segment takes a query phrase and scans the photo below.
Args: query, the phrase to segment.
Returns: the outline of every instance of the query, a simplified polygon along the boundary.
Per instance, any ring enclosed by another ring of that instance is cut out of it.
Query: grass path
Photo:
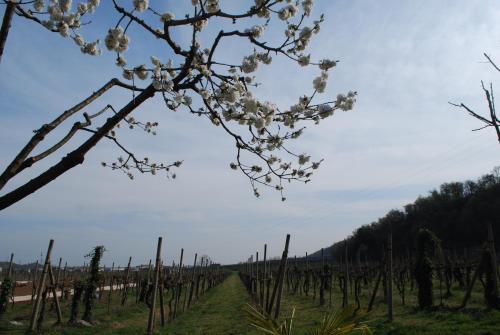
[[[181,316],[162,330],[161,334],[190,335],[209,335],[222,334],[226,335],[257,334],[248,324],[244,310],[244,305],[250,301],[247,293],[237,274],[231,274],[224,283],[215,288],[210,292],[189,311]]]

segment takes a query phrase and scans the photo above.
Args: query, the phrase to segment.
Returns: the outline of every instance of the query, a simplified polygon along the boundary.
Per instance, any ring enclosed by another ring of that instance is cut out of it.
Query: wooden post
[[[60,256],[59,260],[57,272],[55,280],[55,286],[56,292],[59,285],[60,274],[61,268],[62,259]],[[51,310],[53,310],[55,302],[53,301],[52,305],[51,306]],[[61,301],[63,295],[61,290],[61,292]]]
[[[161,262],[160,281],[159,287],[160,307],[160,315],[161,327],[165,327],[165,317],[164,298],[164,273],[165,273],[163,269],[163,261]]]
[[[388,236],[387,249],[387,277],[386,275],[387,281],[387,299],[388,317],[388,321],[391,322],[393,321],[393,290],[392,286],[393,280],[392,257],[392,232],[390,232]]]
[[[280,263],[278,270],[278,274],[276,279],[271,298],[268,308],[267,312],[270,316],[273,306],[275,299],[276,299],[276,303],[275,318],[277,319],[279,316],[281,304],[281,299],[283,284],[284,277],[284,273],[286,270],[286,266],[290,236],[291,235],[287,234],[285,246]],[[277,294],[277,300],[276,298]]]
[[[36,299],[35,304],[33,308],[30,320],[30,324],[29,329],[31,331],[35,331],[38,317],[39,310],[42,298],[42,291],[45,286],[45,281],[49,270],[50,262],[50,257],[54,242],[52,238],[49,243],[48,249],[46,254],[44,266],[42,274],[37,286]]]
[[[161,262],[161,255],[162,237],[159,237],[158,239],[156,259],[155,274],[155,276],[153,285],[153,295],[150,310],[148,322],[147,334],[152,335],[153,333],[154,318],[155,314],[156,297],[158,288],[158,284],[160,272]]]
[[[195,253],[195,258],[194,258],[192,274],[191,283],[190,287],[188,303],[187,307],[189,308],[191,305],[192,300],[194,291],[194,287],[196,279],[196,267],[197,257],[197,253]]]
[[[367,307],[367,312],[369,312],[372,310],[373,306],[376,296],[382,277],[383,270],[384,268],[382,264],[380,270],[380,271],[375,283],[374,289],[372,293],[368,308]]]
[[[325,283],[325,273],[324,269],[325,267],[324,248],[321,248],[321,259],[320,284],[320,288],[319,294],[320,296],[319,303],[322,307],[325,303],[324,291]]]
[[[108,293],[107,306],[107,311],[109,314],[110,310],[111,298],[113,290],[114,280],[114,263],[113,261],[110,274],[110,278],[109,282],[110,284],[110,288]]]
[[[494,295],[498,298],[499,294],[498,273],[497,259],[496,256],[495,245],[493,231],[492,227],[491,222],[488,222],[487,226],[488,234],[488,245],[490,256],[491,261],[491,265],[493,273],[492,273],[494,288],[493,286],[494,291]]]
[[[269,300],[269,293],[266,289],[268,278],[267,254],[267,244],[265,244],[264,247],[264,259],[263,257],[264,274],[263,281],[261,299],[261,306],[263,310],[266,308]]]
[[[35,268],[32,281],[32,291],[31,302],[33,305],[33,301],[36,294],[36,289],[38,285],[38,260],[36,260]]]
[[[175,282],[174,281],[175,296],[174,305],[173,318],[175,319],[177,315],[177,313],[178,305],[181,294],[181,278],[182,272],[181,274],[182,269],[183,259],[183,253],[184,251],[182,247],[181,250],[180,261],[178,269],[177,278]]]
[[[257,250],[256,255],[256,295],[256,301],[257,305],[260,305],[260,288],[259,271],[259,265],[258,267],[259,259],[259,254]]]
[[[348,298],[349,290],[349,272],[348,259],[348,255],[347,240],[345,240],[344,243],[345,271],[345,272],[344,279],[345,277],[343,300],[343,307],[347,308],[349,303],[349,296]]]
[[[50,264],[48,270],[49,272],[49,276],[53,298],[55,303],[57,314],[58,321],[57,324],[61,324],[62,322],[62,315],[59,300],[58,296],[57,298],[56,282],[53,274],[52,267]]]
[[[126,271],[125,278],[123,284],[123,291],[122,302],[122,306],[124,306],[127,300],[128,296],[128,283],[132,257],[130,255],[129,259],[128,264]]]
[[[11,253],[11,255],[8,269],[7,274],[7,278],[10,279],[11,279],[12,275],[13,267],[13,263],[14,253]]]

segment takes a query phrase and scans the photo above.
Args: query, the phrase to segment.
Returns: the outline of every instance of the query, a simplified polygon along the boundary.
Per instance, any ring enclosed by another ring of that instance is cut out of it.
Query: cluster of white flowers
[[[81,49],[82,53],[87,54],[94,56],[102,55],[101,54],[101,50],[98,45],[99,44],[99,40],[94,41],[89,43],[85,43],[85,41],[82,47],[81,45]]]
[[[300,55],[298,59],[298,64],[303,67],[309,65],[310,61],[310,55]]]
[[[310,161],[310,156],[309,156],[305,154],[302,154],[298,156],[298,160],[300,165],[303,165]]]
[[[321,75],[317,77],[313,80],[313,86],[315,90],[319,93],[323,93],[326,88],[328,76],[328,74],[326,71],[322,71]]]
[[[328,59],[322,59],[319,64],[319,68],[324,71],[328,71],[331,68],[335,67],[337,63],[336,61]]]
[[[256,39],[261,37],[265,29],[265,26],[261,25],[256,25],[251,28],[245,30],[245,32],[251,34],[252,37],[256,38]]]
[[[230,87],[226,87],[225,89],[220,91],[220,99],[223,100],[231,106],[223,111],[223,116],[226,121],[236,121],[240,124],[253,126],[257,129],[263,129],[271,124],[278,108],[273,104],[269,102],[260,102],[249,92],[244,92],[242,87],[241,89]],[[241,105],[241,110],[237,110],[234,105],[237,100],[239,105]]]
[[[292,4],[290,4],[282,8],[278,13],[278,17],[282,20],[289,20],[289,19],[294,17],[299,11],[299,9],[296,5]]]
[[[42,12],[45,8],[45,1],[43,0],[35,0],[35,2],[33,4],[34,9],[39,12]]]
[[[315,30],[311,28],[306,26],[300,31],[298,39],[295,44],[297,50],[301,51],[305,49],[309,43],[312,37]]]
[[[208,24],[208,19],[202,19],[200,20],[196,20],[196,22],[194,24],[195,30],[198,31],[202,31]]]
[[[135,68],[134,69],[134,74],[137,75],[138,78],[142,80],[146,80],[148,77],[148,69],[145,64],[143,64]]]
[[[220,87],[215,93],[219,100],[230,105],[234,105],[240,98],[240,94],[244,92],[244,88],[243,84],[238,80],[235,85],[231,85],[227,82],[223,82]],[[224,115],[227,121],[229,115]]]
[[[240,67],[243,72],[246,73],[250,73],[256,71],[258,67],[259,62],[261,62],[267,65],[271,63],[272,59],[271,55],[267,52],[261,53],[255,52],[252,54],[244,57],[242,64]]]
[[[257,53],[253,53],[252,55],[246,56],[243,59],[242,65],[241,66],[241,70],[245,73],[249,73],[253,72],[257,69],[258,65]]]
[[[100,0],[90,0],[87,2],[82,2],[78,4],[76,12],[72,12],[72,0],[51,0],[50,4],[47,6],[45,0],[35,0],[33,3],[33,7],[36,12],[41,12],[41,14],[48,14],[49,18],[46,20],[41,20],[42,25],[48,29],[59,32],[60,35],[64,37],[70,37],[71,31],[80,28],[81,24],[81,16],[89,12],[93,12],[100,3]],[[83,37],[79,34],[75,33],[75,35],[71,36],[75,42],[80,48],[82,52],[91,55],[100,55],[101,51],[98,46],[99,40],[90,43],[86,43]]]
[[[139,12],[143,12],[147,10],[149,6],[149,0],[134,0],[133,3],[135,10],[137,10]]]
[[[160,59],[154,56],[151,57],[151,62],[154,66],[153,75],[153,85],[156,90],[163,91],[172,91],[174,84],[168,71],[161,70],[165,65],[161,63]],[[171,66],[173,64],[169,61],[167,66]]]
[[[165,23],[170,21],[174,19],[175,17],[175,15],[173,13],[169,12],[162,14],[160,19],[161,21],[161,22]]]
[[[346,94],[348,95],[338,94],[337,99],[334,105],[344,111],[347,111],[352,110],[354,104],[356,100],[355,98],[356,96],[356,92],[350,91]]]
[[[323,119],[327,117],[332,116],[334,112],[334,110],[332,106],[328,104],[322,104],[318,106],[318,113],[319,117]]]
[[[183,104],[187,106],[190,106],[192,103],[192,99],[191,97],[181,93],[176,93],[174,97],[174,100],[178,105]],[[177,109],[173,108],[174,111]]]
[[[313,5],[313,0],[305,0],[302,2],[302,6],[304,10],[304,14],[309,17],[312,11]]]
[[[108,30],[108,33],[105,39],[105,43],[108,50],[113,51],[121,52],[125,52],[128,48],[130,42],[130,38],[124,33],[124,29],[120,26]]]
[[[99,41],[99,40],[90,43],[86,43],[84,39],[81,35],[77,33],[72,37],[76,44],[80,47],[82,52],[86,54],[93,55],[100,55],[101,51],[98,45]]]
[[[207,12],[211,13],[215,13],[219,11],[220,9],[219,5],[219,1],[217,0],[208,0],[206,4],[206,6]]]

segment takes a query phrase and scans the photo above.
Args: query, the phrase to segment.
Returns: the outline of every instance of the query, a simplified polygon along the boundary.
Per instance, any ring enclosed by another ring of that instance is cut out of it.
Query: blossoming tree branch
[[[170,164],[153,162],[147,158],[141,158],[120,142],[115,129],[121,126],[143,130],[154,135],[159,123],[141,121],[131,115],[141,104],[159,94],[168,110],[187,112],[208,119],[210,124],[219,128],[235,142],[235,157],[229,168],[241,171],[248,179],[255,195],[259,197],[259,187],[270,187],[279,191],[284,201],[284,183],[288,181],[308,182],[314,170],[319,167],[321,160],[314,160],[306,153],[296,153],[289,149],[288,143],[300,137],[307,123],[319,124],[320,120],[332,116],[336,110],[350,111],[355,101],[356,92],[339,93],[335,99],[320,100],[320,94],[325,91],[329,71],[337,65],[337,61],[329,59],[313,60],[306,50],[313,36],[319,32],[324,15],[312,18],[313,0],[300,1],[258,0],[249,2],[247,10],[237,13],[228,12],[218,0],[192,0],[192,10],[180,19],[170,12],[163,13],[152,7],[148,0],[112,1],[117,17],[116,22],[109,22],[109,30],[103,34],[104,47],[98,40],[86,41],[83,30],[93,23],[90,19],[100,5],[100,0],[89,0],[73,4],[71,0],[42,0],[13,2],[4,0],[6,6],[1,38],[6,41],[12,13],[73,41],[83,53],[98,57],[104,48],[116,54],[116,66],[120,68],[122,79],[112,78],[85,99],[63,112],[58,117],[35,130],[33,135],[0,175],[0,190],[24,170],[55,154],[62,156],[60,161],[25,183],[0,196],[0,209],[5,209],[51,182],[67,171],[84,162],[86,154],[102,140],[112,141],[122,153],[115,162],[102,162],[103,166],[123,172],[132,180],[134,172],[154,174],[165,171],[169,177],[175,177],[173,170],[181,165],[181,160]],[[311,88],[285,108],[279,108],[273,102],[261,100],[252,92],[258,84],[252,74],[258,67],[267,66],[278,58],[297,63],[297,69],[312,66],[317,68],[318,76],[311,80]],[[87,114],[84,109],[115,87],[131,92],[130,100],[120,108],[106,104],[97,114]],[[129,36],[130,29],[141,29],[144,34],[150,34],[170,50],[165,55],[148,55],[147,50],[132,42]],[[230,62],[220,60],[221,47],[227,39],[241,39],[249,44],[254,52]],[[37,153],[37,148],[52,131],[65,125],[71,117],[79,117],[64,136],[44,150]],[[227,28],[221,30],[207,43],[202,44],[204,34],[213,19],[227,21]],[[282,23],[283,30],[280,41],[267,41],[263,38],[271,27],[272,19]],[[143,64],[128,64],[126,51],[135,47],[145,51]],[[79,132],[86,132],[89,136],[73,150],[64,151],[67,143]],[[190,30],[189,41],[176,41],[171,32],[181,28]],[[246,28],[234,29],[236,22],[244,24],[251,22]]]

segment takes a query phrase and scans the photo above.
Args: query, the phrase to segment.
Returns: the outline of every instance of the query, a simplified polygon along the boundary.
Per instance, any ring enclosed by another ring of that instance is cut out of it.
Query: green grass
[[[485,311],[481,286],[479,283],[474,291],[467,309],[458,312],[454,307],[459,306],[464,293],[459,287],[454,287],[450,298],[443,300],[443,306],[429,312],[415,310],[416,303],[415,292],[407,292],[407,305],[402,307],[399,295],[394,290],[394,323],[386,323],[386,308],[380,290],[373,312],[364,316],[364,320],[369,320],[375,334],[408,335],[428,335],[432,334],[449,335],[487,335],[500,334],[500,311]],[[203,296],[190,310],[183,313],[164,328],[159,328],[159,314],[157,313],[155,329],[157,334],[190,335],[241,334],[255,335],[259,334],[248,325],[244,309],[245,304],[250,301],[247,293],[236,274],[232,274],[226,281]],[[131,296],[126,307],[119,306],[118,297],[114,298],[110,314],[107,313],[104,301],[97,305],[95,319],[99,321],[99,325],[89,328],[66,325],[55,327],[50,326],[55,320],[55,312],[49,312],[48,319],[45,323],[44,334],[66,334],[70,335],[103,334],[145,334],[149,309],[144,305],[135,305],[135,296]],[[325,314],[329,312],[329,294],[326,292],[326,306],[318,307],[318,298],[312,300],[312,294],[307,297],[303,295],[291,295],[284,293],[282,308],[282,317],[291,316],[291,311],[295,308],[294,328],[296,335],[304,334],[306,330],[318,324]],[[19,304],[8,312],[0,323],[0,334],[24,334],[27,327],[30,310],[30,304]],[[371,286],[362,289],[362,313],[367,305],[368,298],[371,293]],[[333,293],[333,309],[338,308],[341,300],[340,290],[336,287]],[[19,327],[10,325],[6,320],[21,320],[25,326]],[[67,320],[69,312],[69,303],[63,302],[63,315]],[[435,290],[436,302],[439,305],[439,291]]]

